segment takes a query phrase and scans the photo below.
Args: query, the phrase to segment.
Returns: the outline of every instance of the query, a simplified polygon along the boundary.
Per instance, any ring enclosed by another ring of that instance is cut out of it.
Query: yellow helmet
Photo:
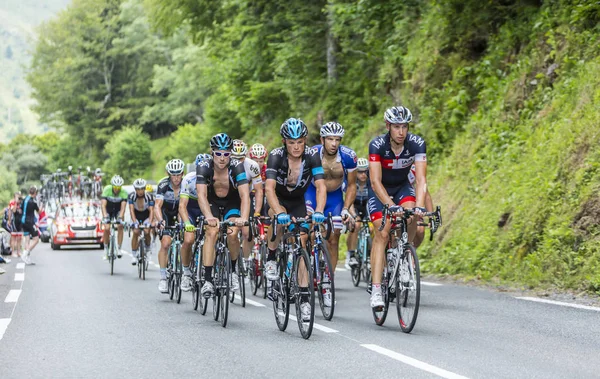
[[[147,184],[145,189],[146,189],[147,192],[153,192],[153,186],[151,184]]]

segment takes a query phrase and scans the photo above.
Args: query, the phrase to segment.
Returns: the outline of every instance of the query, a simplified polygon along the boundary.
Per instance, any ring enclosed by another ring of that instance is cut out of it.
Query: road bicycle
[[[367,283],[369,283],[371,279],[371,271],[370,254],[372,243],[372,239],[369,224],[369,217],[364,217],[358,221],[361,223],[358,235],[357,249],[354,256],[358,263],[351,268],[351,276],[353,284],[356,288],[360,284],[361,278]]]

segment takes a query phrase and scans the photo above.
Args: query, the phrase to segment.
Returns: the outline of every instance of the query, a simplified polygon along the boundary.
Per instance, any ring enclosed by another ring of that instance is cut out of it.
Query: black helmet
[[[210,141],[210,146],[212,150],[231,150],[233,143],[232,139],[226,134],[224,133],[219,133],[212,137]]]

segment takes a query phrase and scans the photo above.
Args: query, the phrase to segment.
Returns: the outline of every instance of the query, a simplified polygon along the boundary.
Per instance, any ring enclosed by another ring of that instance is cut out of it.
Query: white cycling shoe
[[[237,273],[232,273],[231,282],[231,290],[234,291],[238,291],[239,289],[239,281]]]
[[[301,315],[303,323],[304,322],[309,322],[311,317],[311,307],[309,303],[305,302],[306,303],[302,303],[300,307],[301,311]]]
[[[185,292],[189,292],[192,288],[193,283],[192,280],[191,276],[185,275],[184,275],[181,282],[181,290]]]
[[[167,280],[165,279],[161,279],[159,282],[158,288],[161,293],[168,293],[168,289]]]
[[[383,300],[383,297],[380,291],[373,291],[370,298],[370,302],[371,308],[378,308],[386,306]]]
[[[214,291],[214,285],[210,282],[206,281],[203,286],[201,290],[201,293],[204,298],[209,298],[213,295]]]
[[[279,276],[277,270],[277,265],[276,261],[267,261],[265,264],[264,270],[266,278],[271,281],[278,280]]]

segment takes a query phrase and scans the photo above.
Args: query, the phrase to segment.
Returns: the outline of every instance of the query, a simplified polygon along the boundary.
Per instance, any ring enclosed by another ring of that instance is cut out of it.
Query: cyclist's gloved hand
[[[389,212],[392,213],[399,213],[403,212],[403,208],[402,207],[398,205],[394,205],[389,207]]]
[[[414,210],[415,213],[420,216],[421,215],[425,214],[427,212],[426,208],[422,207],[415,207]]]
[[[123,219],[120,217],[118,217],[117,220],[118,223],[121,224],[123,223]]]
[[[130,225],[134,228],[138,228],[139,226],[139,222],[135,221],[137,222],[134,222]]]
[[[290,223],[291,219],[290,220],[290,215],[286,213],[281,213],[277,215],[277,223],[279,224],[286,225]]]
[[[312,214],[312,218],[313,222],[319,224],[324,222],[325,221],[325,217],[323,213],[319,212],[315,212]]]
[[[190,221],[186,221],[184,225],[185,231],[188,232],[193,232],[195,231],[195,227]]]
[[[102,219],[102,223],[106,224],[110,222],[110,218],[109,217],[105,217]]]
[[[342,209],[341,216],[343,220],[347,220],[349,218],[353,218],[353,216],[352,216],[347,208],[343,208],[345,209]]]
[[[162,220],[158,222],[157,226],[161,229],[163,229],[165,225],[165,220]]]
[[[143,225],[149,227],[151,224],[150,220],[148,219],[146,219],[143,223]]]

